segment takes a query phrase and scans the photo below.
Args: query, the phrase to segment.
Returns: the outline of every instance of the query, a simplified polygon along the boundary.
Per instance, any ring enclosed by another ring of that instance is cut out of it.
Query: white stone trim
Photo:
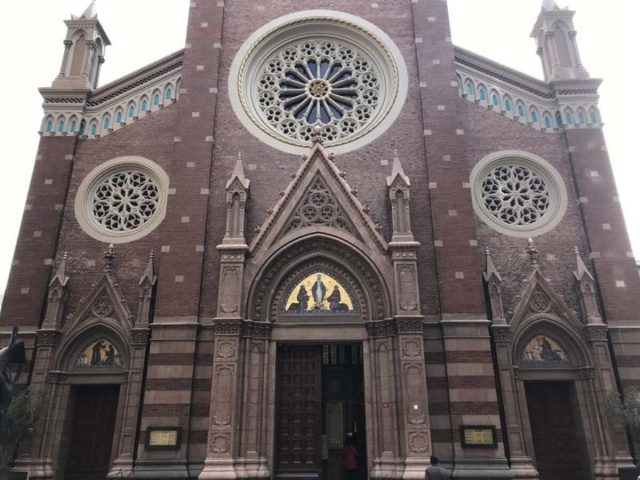
[[[76,219],[84,232],[93,238],[101,242],[118,244],[131,242],[139,239],[147,235],[155,229],[165,218],[166,212],[169,182],[169,178],[165,171],[156,163],[146,158],[135,156],[124,156],[107,161],[92,170],[81,183],[75,198],[75,213]],[[90,210],[88,198],[96,187],[107,177],[117,172],[133,168],[139,170],[150,176],[158,185],[159,195],[157,209],[154,215],[140,227],[131,232],[112,232],[106,229],[95,220]]]
[[[505,150],[489,154],[479,161],[472,170],[470,175],[471,191],[473,207],[477,216],[490,227],[502,234],[514,237],[525,238],[538,236],[547,233],[557,226],[565,215],[568,203],[568,196],[566,186],[561,176],[553,166],[545,160],[538,156],[528,152],[516,150]],[[543,219],[531,225],[511,226],[503,222],[487,211],[482,202],[481,184],[488,173],[498,166],[514,163],[525,166],[533,171],[545,181],[550,192],[551,207]]]
[[[334,153],[343,153],[358,149],[376,139],[393,124],[404,104],[408,89],[408,74],[406,65],[399,49],[388,35],[379,28],[364,19],[342,12],[331,10],[308,10],[285,15],[268,23],[250,35],[237,52],[231,67],[228,82],[229,97],[235,113],[245,128],[265,144],[282,151],[299,155],[308,151],[309,146],[290,140],[273,130],[256,117],[251,97],[242,95],[247,85],[252,85],[257,68],[266,58],[285,41],[317,35],[341,38],[363,50],[375,62],[378,69],[384,77],[392,98],[386,97],[386,102],[375,120],[357,136],[351,140],[347,138],[335,145],[327,145]]]

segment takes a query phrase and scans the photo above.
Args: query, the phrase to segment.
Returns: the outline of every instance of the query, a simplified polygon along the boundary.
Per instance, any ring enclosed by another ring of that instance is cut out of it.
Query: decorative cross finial
[[[528,246],[526,252],[529,254],[530,258],[530,263],[532,270],[538,270],[539,268],[539,264],[537,260],[538,254],[538,252],[534,245],[533,240],[534,239],[530,238],[528,240]]]
[[[108,248],[104,253],[105,263],[105,272],[109,272],[113,270],[114,262],[116,255],[114,251],[114,245],[110,244]]]
[[[150,259],[153,259],[154,257],[154,250],[151,250],[149,255]]]
[[[312,144],[314,144],[318,143],[323,144],[324,140],[322,136],[322,128],[319,126],[315,126],[313,130],[312,139]]]
[[[240,161],[242,161],[242,153],[240,150],[237,155],[237,159]]]

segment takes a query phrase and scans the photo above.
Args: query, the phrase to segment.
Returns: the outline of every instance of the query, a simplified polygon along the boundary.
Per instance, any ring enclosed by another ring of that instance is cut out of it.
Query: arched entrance
[[[247,276],[246,320],[218,318],[214,323],[215,344],[209,453],[201,479],[235,474],[255,478],[285,478],[326,479],[343,478],[341,451],[346,438],[353,438],[361,452],[360,478],[401,478],[408,471],[417,478],[423,478],[430,447],[421,316],[393,314],[391,293],[394,289],[394,268],[390,259],[375,263],[352,244],[324,235],[317,235],[292,242],[274,253],[252,276]]]

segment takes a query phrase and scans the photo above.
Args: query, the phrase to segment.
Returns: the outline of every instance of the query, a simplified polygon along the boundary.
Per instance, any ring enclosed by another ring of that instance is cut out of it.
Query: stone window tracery
[[[384,131],[399,113],[407,91],[406,79],[403,74],[406,68],[400,52],[384,32],[360,18],[340,12],[324,10],[313,10],[280,17],[256,31],[243,45],[236,56],[229,79],[229,90],[234,110],[244,125],[257,137],[277,148],[292,153],[300,153],[308,147],[315,128],[319,128],[327,146],[341,148],[338,153],[356,148],[367,143]]]
[[[95,220],[107,230],[117,232],[133,231],[145,223],[157,212],[159,197],[159,189],[156,183],[147,175],[140,171],[131,170],[114,173],[98,185],[93,194],[92,203],[92,211]]]
[[[379,104],[381,93],[381,81],[372,61],[357,48],[331,39],[318,41],[309,40],[286,45],[265,64],[257,85],[260,108],[267,121],[285,136],[309,142],[315,126],[321,126],[324,140],[333,141],[349,136],[368,124]]]
[[[152,162],[141,157],[123,157],[109,161],[98,167],[84,179],[76,197],[76,216],[83,229],[94,238],[108,243],[122,243],[140,238],[155,228],[164,218],[166,207],[168,178],[162,169]]]
[[[486,157],[475,166],[471,174],[474,211],[485,223],[499,232],[512,236],[527,237],[545,233],[556,226],[566,211],[567,201],[566,187],[559,173],[544,160],[534,155],[517,151],[505,151],[492,154]]]
[[[533,171],[523,165],[504,165],[495,168],[488,174],[482,183],[482,196],[484,206],[488,212],[506,224],[511,225],[531,225],[543,218],[549,212],[550,204],[550,193],[546,182]]]

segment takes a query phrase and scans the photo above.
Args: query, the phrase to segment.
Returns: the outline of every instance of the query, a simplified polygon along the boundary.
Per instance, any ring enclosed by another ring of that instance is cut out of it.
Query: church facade
[[[544,68],[544,82],[452,45],[446,2],[438,0],[403,2],[256,2],[197,0],[191,4],[185,48],[110,84],[97,86],[109,39],[93,5],[68,21],[61,70],[50,87],[40,89],[45,103],[40,143],[0,323],[3,336],[16,324],[28,347],[28,383],[46,398],[35,438],[21,447],[14,468],[36,479],[79,479],[102,475],[157,479],[343,479],[342,450],[346,442],[357,445],[360,479],[422,479],[433,453],[460,479],[617,479],[619,468],[633,466],[626,432],[609,422],[605,413],[608,395],[638,385],[640,342],[640,285],[610,167],[597,103],[600,80],[591,78],[580,60],[572,12],[545,0],[532,32]]]

